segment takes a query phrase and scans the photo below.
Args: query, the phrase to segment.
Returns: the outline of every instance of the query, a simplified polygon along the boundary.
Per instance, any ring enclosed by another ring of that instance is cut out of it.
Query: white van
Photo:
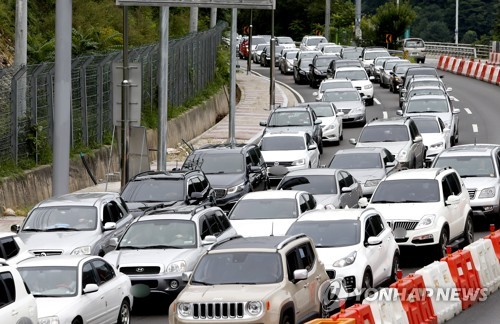
[[[418,38],[408,38],[402,40],[403,44],[403,50],[408,56],[407,58],[413,57],[416,61],[416,63],[425,63],[425,59],[426,55],[425,50],[425,43],[422,39]]]

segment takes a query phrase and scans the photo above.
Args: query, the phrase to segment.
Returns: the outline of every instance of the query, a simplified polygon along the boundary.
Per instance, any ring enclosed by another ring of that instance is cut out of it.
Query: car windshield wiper
[[[425,203],[429,201],[415,200],[400,200],[402,201],[398,201],[398,203]]]
[[[390,203],[397,203],[397,202],[390,200],[378,200],[376,201],[371,201],[371,203],[383,203],[381,204]]]
[[[51,297],[49,298],[58,297],[67,297],[65,296],[50,295],[40,294],[33,294],[34,297]]]
[[[189,283],[194,284],[203,285],[207,286],[212,285],[214,284],[206,282],[203,281],[193,280]]]
[[[141,247],[144,249],[182,249],[183,247],[168,245],[150,245],[152,246],[147,246]]]
[[[218,283],[221,285],[256,285],[256,283],[250,282],[226,282],[222,283]]]
[[[479,175],[462,175],[461,173],[460,177],[462,178],[475,177],[483,177],[485,176]]]
[[[54,228],[49,228],[44,230],[45,232],[60,231],[78,231],[80,230],[75,228],[69,227],[56,227]]]
[[[27,232],[40,232],[45,230],[41,229],[36,228],[38,229],[30,228],[26,228],[28,229],[23,229],[20,231]]]
[[[117,250],[118,249],[139,249],[137,250],[141,249],[143,249],[146,247],[132,246],[118,246]]]

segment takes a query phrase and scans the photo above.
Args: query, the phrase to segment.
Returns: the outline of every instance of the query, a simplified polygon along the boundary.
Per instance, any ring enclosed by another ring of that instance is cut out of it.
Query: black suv
[[[147,210],[157,207],[163,207],[183,205],[197,205],[202,204],[215,205],[215,192],[204,173],[199,170],[191,170],[187,171],[148,171],[137,174],[128,182],[121,193],[122,198],[126,203],[129,210],[134,216],[141,215]]]
[[[317,144],[320,154],[323,154],[322,132],[321,125],[322,121],[317,116],[313,109],[307,106],[297,106],[293,107],[280,107],[273,109],[269,116],[268,121],[261,121],[260,126],[266,127],[264,132],[282,131],[291,132],[303,131],[309,134]]]
[[[225,210],[229,210],[239,199],[248,192],[266,190],[270,187],[269,182],[266,165],[259,148],[253,144],[236,144],[232,146],[229,144],[209,144],[193,151],[185,160],[182,169],[187,170],[201,169],[206,175],[213,186],[216,194],[216,202],[218,206]]]
[[[336,55],[316,55],[313,60],[311,64],[309,64],[309,71],[308,75],[309,83],[310,87],[317,88],[321,82],[321,81],[325,79],[327,75],[327,69],[330,63],[334,60],[340,60],[340,56]]]

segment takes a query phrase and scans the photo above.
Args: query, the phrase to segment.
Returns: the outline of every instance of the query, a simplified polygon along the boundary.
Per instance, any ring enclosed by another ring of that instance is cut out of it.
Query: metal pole
[[[190,22],[189,27],[190,27],[189,31],[190,33],[197,32],[198,30],[198,16],[199,8],[197,7],[190,7]]]
[[[271,30],[270,51],[271,51],[270,56],[271,56],[270,67],[270,110],[274,109],[275,105],[275,48],[274,27],[274,9],[272,9],[272,15],[271,22],[272,26]]]
[[[459,6],[459,0],[456,0],[456,4],[455,21],[455,44],[459,45],[457,44],[459,43],[458,36],[458,24]]]
[[[210,15],[210,28],[214,28],[216,26],[217,16],[217,8],[211,8]]]
[[[358,39],[362,39],[361,29],[360,25],[361,17],[361,0],[356,0],[355,5],[355,37]]]
[[[27,23],[28,9],[27,0],[17,0],[16,5],[15,32],[15,47],[14,66],[17,72],[22,66],[27,66]],[[26,112],[26,102],[27,84],[26,75],[23,75],[20,80],[19,89],[18,88],[19,93],[17,106],[19,115],[24,115]]]
[[[128,7],[124,5],[123,10],[123,73],[122,90],[121,123],[122,154],[121,157],[121,188],[123,189],[129,179],[128,160],[129,132],[129,92],[130,88],[128,58]]]
[[[55,33],[56,37],[55,48],[55,96],[53,122],[54,131],[53,142],[53,163],[52,192],[53,196],[58,196],[69,192],[69,165],[70,141],[71,95],[71,51],[72,41],[71,37],[72,23],[72,1],[64,0],[56,0],[56,24]]]
[[[168,112],[168,73],[169,27],[169,7],[165,6],[161,6],[161,20],[160,25],[161,25],[160,54],[160,73],[159,96],[159,108],[158,112],[159,116],[158,135],[158,144],[157,167],[157,171],[166,171],[167,145],[167,128],[168,124],[167,120]]]
[[[235,136],[235,113],[236,91],[236,39],[237,17],[237,8],[232,8],[231,38],[230,41],[230,94],[229,127],[229,142],[232,146],[236,143]]]
[[[330,40],[330,26],[331,8],[331,0],[326,0],[325,11],[325,37],[329,43]]]
[[[251,65],[252,57],[251,59],[252,53],[252,37],[253,29],[252,22],[253,10],[251,10],[250,23],[249,30],[248,47],[248,51],[247,70],[247,75],[250,73],[251,69]]]

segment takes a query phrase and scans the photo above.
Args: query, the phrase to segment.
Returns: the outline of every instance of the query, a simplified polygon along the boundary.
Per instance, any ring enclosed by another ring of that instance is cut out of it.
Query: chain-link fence
[[[46,155],[52,142],[53,126],[54,81],[55,63],[44,63],[37,65],[32,65],[15,70],[14,68],[0,69],[0,162],[13,161],[17,164],[19,159],[26,158],[34,159],[38,163],[42,153]],[[113,90],[112,77],[112,62],[122,62],[122,50],[112,53],[78,57],[72,60],[72,79],[71,114],[71,146],[81,145],[101,145],[106,134],[111,134],[113,129]],[[179,106],[202,91],[215,78],[217,50],[222,38],[223,30],[228,26],[224,21],[209,30],[191,34],[183,38],[171,40],[169,46],[168,107]],[[130,49],[128,61],[142,64],[142,110],[157,107],[160,58],[159,44]]]

